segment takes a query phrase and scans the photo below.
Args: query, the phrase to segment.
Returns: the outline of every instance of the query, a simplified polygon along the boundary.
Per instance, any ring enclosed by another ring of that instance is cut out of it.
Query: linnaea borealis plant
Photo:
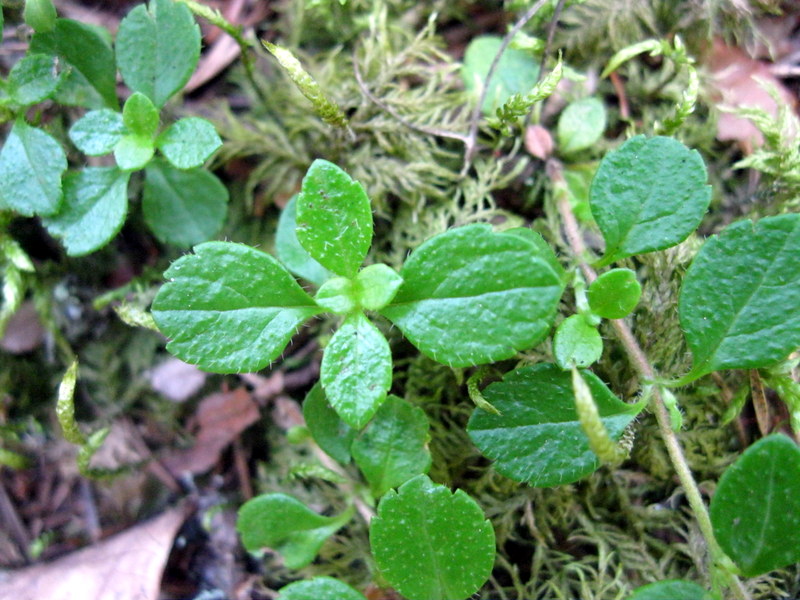
[[[338,167],[321,159],[313,163],[296,198],[285,208],[277,238],[279,259],[244,245],[221,242],[203,243],[171,266],[151,309],[157,324],[170,340],[167,348],[179,357],[211,371],[231,373],[263,369],[282,352],[300,325],[323,312],[337,315],[342,322],[323,352],[320,381],[303,403],[308,431],[320,449],[343,467],[355,462],[360,477],[337,472],[356,502],[366,503],[374,566],[382,579],[410,600],[452,600],[472,595],[490,575],[494,553],[493,532],[477,504],[460,490],[455,493],[429,480],[428,421],[422,409],[389,392],[392,382],[391,349],[373,320],[386,318],[424,354],[453,368],[483,365],[510,358],[544,341],[555,323],[559,301],[568,283],[575,295],[575,313],[561,320],[552,339],[553,362],[523,365],[478,393],[475,380],[469,386],[477,405],[467,427],[469,436],[498,472],[515,481],[542,487],[576,482],[605,464],[612,466],[624,460],[635,439],[635,419],[648,405],[655,415],[709,551],[708,589],[686,581],[661,581],[636,590],[634,599],[747,597],[737,576],[753,576],[800,560],[800,449],[786,437],[775,433],[752,446],[723,475],[708,511],[683,457],[675,432],[681,428],[681,413],[671,389],[722,369],[762,369],[777,382],[788,357],[800,344],[800,215],[788,214],[734,223],[705,242],[685,276],[679,298],[680,323],[694,360],[689,374],[656,373],[622,321],[640,301],[641,287],[633,270],[618,267],[595,272],[637,255],[665,249],[684,241],[699,225],[712,197],[700,155],[671,138],[639,135],[604,157],[594,178],[589,197],[590,212],[605,242],[604,254],[594,257],[574,239],[575,257],[564,257],[567,270],[540,236],[527,227],[495,232],[488,224],[457,227],[432,238],[413,251],[399,273],[382,264],[365,265],[372,237],[372,216],[366,191]],[[245,503],[239,514],[239,529],[247,549],[274,548],[296,569],[311,562],[326,539],[353,518],[354,509],[323,517],[286,494],[265,494]],[[623,401],[590,369],[602,356],[604,341],[597,328],[603,319],[611,320],[641,374],[639,401]],[[361,600],[361,594],[338,581],[322,577],[285,586],[281,596],[291,600],[325,596]],[[800,400],[790,392],[784,398],[798,423]],[[314,297],[301,288],[292,273],[318,286]],[[553,192],[560,203],[566,200],[563,181],[555,180]]]

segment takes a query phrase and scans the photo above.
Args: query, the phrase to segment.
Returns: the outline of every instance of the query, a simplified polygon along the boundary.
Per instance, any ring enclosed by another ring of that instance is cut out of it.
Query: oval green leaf
[[[200,51],[200,31],[190,11],[184,4],[170,0],[151,0],[147,8],[143,5],[136,6],[120,23],[116,41],[117,63],[124,82],[133,90],[145,94],[160,109],[167,100],[185,85],[197,65]]]
[[[370,541],[375,559],[385,579],[408,600],[461,600],[475,593],[489,577],[495,558],[495,539],[491,523],[486,519],[480,507],[462,489],[453,493],[445,486],[434,484],[426,475],[420,475],[404,483],[397,491],[391,490],[382,498],[370,527]]]
[[[489,88],[482,106],[482,112],[486,115],[492,115],[514,94],[527,95],[536,84],[539,72],[539,67],[530,52],[508,47],[503,53],[489,83]],[[466,48],[462,70],[462,76],[466,91],[476,98],[480,96],[491,64],[500,48],[503,39],[499,36],[488,35],[475,37]]]
[[[586,368],[601,358],[603,349],[603,341],[596,327],[588,323],[582,315],[572,315],[560,323],[556,330],[553,340],[553,351],[556,362],[560,368],[568,370],[575,366],[581,368]]]
[[[552,364],[539,364],[534,366],[520,368],[505,375],[503,381],[491,384],[483,392],[483,396],[502,414],[494,414],[481,410],[474,410],[467,428],[470,437],[483,454],[495,461],[495,470],[511,479],[540,487],[547,487],[574,482],[596,470],[600,464],[596,455],[591,451],[588,439],[581,426],[575,406],[571,374]],[[590,372],[582,371],[583,377],[591,392],[605,427],[613,440],[618,440],[628,425],[644,406],[627,404],[616,398],[600,379]]]
[[[52,31],[55,27],[57,17],[57,13],[52,0],[26,0],[23,15],[24,21],[37,32],[45,32]]]
[[[373,264],[359,271],[354,281],[354,285],[359,306],[366,310],[377,311],[386,306],[395,296],[397,291],[402,283],[402,278],[391,268],[384,264]]]
[[[489,225],[475,224],[450,230],[427,241],[413,252],[401,270],[403,282],[392,302],[380,312],[398,326],[407,338],[426,355],[439,362],[456,367],[463,367],[511,358],[517,351],[529,348],[541,341],[550,329],[563,288],[561,278],[536,246],[519,233],[493,233]]]
[[[315,300],[319,306],[332,313],[344,315],[354,311],[357,307],[357,300],[353,282],[350,278],[336,276],[329,279],[320,287],[315,296]]]
[[[296,234],[296,209],[297,195],[294,195],[283,209],[280,216],[276,233],[275,244],[276,253],[281,262],[294,274],[319,286],[323,284],[332,274],[310,256],[306,250],[301,246]]]
[[[352,507],[336,517],[326,517],[318,514],[293,497],[282,493],[274,493],[259,496],[248,501],[238,510],[237,528],[245,548],[252,553],[264,548],[270,548],[280,553],[287,567],[294,569],[304,567],[313,561],[325,540],[348,522],[354,513]]]
[[[365,597],[351,587],[335,579],[325,576],[319,576],[309,580],[295,582],[280,589],[279,600],[365,600]]]
[[[372,417],[384,401],[392,380],[392,361],[390,348],[384,336],[367,318],[364,314],[359,312],[348,316],[336,332],[325,350],[321,365],[320,378],[328,400],[344,422],[358,430],[362,429]]]
[[[593,181],[590,192],[591,211],[605,239],[606,249],[600,264],[605,265],[629,256],[668,248],[686,239],[699,225],[708,207],[712,189],[706,184],[707,176],[705,166],[699,154],[672,138],[639,136],[627,140],[618,150],[610,152],[603,158]]]
[[[608,319],[620,319],[631,313],[638,303],[641,297],[642,289],[633,270],[620,268],[611,270],[600,275],[589,287],[587,291],[587,297],[591,310],[598,316]]]
[[[6,90],[12,102],[20,106],[28,106],[40,102],[53,95],[61,82],[61,76],[56,71],[57,65],[55,57],[42,54],[29,54],[16,63],[9,74],[6,84]]]
[[[710,506],[710,514],[715,535],[721,547],[735,561],[746,577],[753,577],[800,561],[800,448],[789,438],[781,434],[772,434],[752,445],[722,475]]]
[[[679,580],[666,581],[649,584],[636,589],[627,600],[711,600],[712,596],[708,592],[698,585],[691,582]]]
[[[88,97],[85,92],[73,93],[71,97],[63,98],[68,103],[75,103],[93,108],[97,107],[98,102],[102,102],[106,107],[114,109],[118,107],[116,84],[116,64],[109,34],[105,29],[89,25],[69,19],[56,19],[55,30],[44,33],[37,33],[31,41],[31,52],[40,52],[61,57],[66,64],[74,68],[81,76],[72,81],[76,87],[90,86],[91,93]],[[61,101],[61,92],[58,97]]]
[[[423,410],[396,396],[390,395],[378,410],[373,419],[353,443],[351,450],[353,458],[369,483],[373,497],[380,497],[390,489],[398,486],[413,477],[427,472],[431,464],[431,456],[426,446],[428,439],[429,422]]]
[[[126,130],[120,113],[110,109],[101,109],[88,112],[79,120],[73,124],[69,131],[69,138],[81,152],[90,156],[98,156],[111,153],[125,134]]]
[[[343,421],[329,404],[321,384],[317,382],[307,394],[302,406],[304,418],[314,440],[320,448],[333,458],[342,464],[348,464],[351,459],[350,447],[358,432]]]
[[[716,370],[735,368],[756,368],[770,365],[784,358],[800,344],[800,214],[789,214],[761,219],[756,223],[746,220],[732,224],[719,234],[708,239],[695,258],[686,275],[680,292],[679,309],[681,325],[693,354],[693,368],[687,377],[692,379]]]
[[[179,169],[188,169],[202,166],[205,161],[223,144],[213,124],[203,118],[191,117],[178,120],[167,128],[157,139],[156,146],[163,154],[167,160]]]
[[[606,112],[604,104],[597,98],[591,97],[571,102],[561,114],[558,122],[557,131],[558,149],[562,154],[567,155],[589,148],[599,140],[606,128]]]
[[[327,161],[319,159],[314,161],[303,179],[301,191],[297,199],[296,234],[300,243],[310,255],[323,266],[338,275],[353,278],[364,260],[371,244],[373,229],[373,223],[370,202],[362,186],[336,165]]]
[[[158,129],[159,123],[159,112],[150,99],[145,95],[139,92],[134,92],[126,101],[123,108],[122,116],[124,125],[130,134],[144,138],[152,139]]]
[[[82,171],[71,173],[64,178],[64,203],[62,209],[56,216],[43,219],[43,224],[52,235],[61,238],[69,255],[78,256],[93,252],[108,243],[120,230],[126,217],[128,204],[127,189],[129,174],[115,167],[88,167]]]
[[[154,154],[154,147],[152,139],[145,137],[130,134],[123,136],[114,148],[114,157],[117,164],[121,169],[128,171],[133,171],[142,169],[149,163]]]
[[[227,212],[228,193],[226,188],[216,176],[204,169],[179,170],[164,161],[155,160],[146,167],[143,195],[143,209],[146,222],[159,240],[182,247],[186,247],[212,238],[223,226]]]
[[[171,340],[167,346],[168,350],[183,360],[212,372],[229,373],[258,371],[279,356],[299,325],[320,311],[312,298],[306,294],[289,273],[272,257],[258,250],[239,244],[223,242],[209,242],[195,247],[194,253],[176,260],[164,274],[170,281],[161,287],[153,303],[152,312],[159,329]]]
[[[61,176],[67,167],[66,157],[59,143],[43,130],[30,126],[22,120],[17,120],[0,151],[0,208],[9,208],[25,216],[39,215],[44,216],[54,215],[59,209],[62,201]]]

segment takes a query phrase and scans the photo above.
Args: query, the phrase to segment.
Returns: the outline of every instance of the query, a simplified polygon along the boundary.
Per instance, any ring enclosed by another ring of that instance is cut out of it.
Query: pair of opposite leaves
[[[563,272],[554,255],[539,235],[525,228],[495,234],[489,225],[479,224],[452,229],[429,240],[411,254],[399,275],[384,265],[372,265],[359,270],[371,245],[373,224],[370,202],[363,188],[336,165],[319,159],[309,168],[296,203],[296,239],[300,242],[285,262],[291,271],[298,248],[334,275],[322,284],[314,300],[300,287],[285,266],[270,255],[240,244],[212,242],[196,246],[195,253],[178,259],[164,274],[170,281],[161,288],[151,308],[157,324],[171,340],[167,348],[181,358],[214,372],[242,372],[259,370],[278,357],[301,324],[319,313],[332,312],[344,315],[344,321],[329,343],[324,354],[320,377],[330,402],[345,422],[359,430],[368,422],[385,398],[391,384],[392,364],[388,342],[363,311],[374,311],[391,320],[425,355],[456,368],[503,360],[539,342],[548,332],[563,290]]]

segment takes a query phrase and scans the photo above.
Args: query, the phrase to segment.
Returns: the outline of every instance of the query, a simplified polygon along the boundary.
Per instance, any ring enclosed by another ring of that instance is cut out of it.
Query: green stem
[[[666,446],[670,459],[683,488],[689,505],[707,545],[712,562],[712,572],[720,575],[727,587],[732,590],[738,600],[750,600],[750,596],[737,576],[731,571],[733,564],[719,545],[715,537],[709,513],[682,449],[676,433],[671,426],[671,419],[660,390],[656,387],[653,391],[651,401],[651,409],[655,414],[661,436]],[[558,211],[562,218],[567,239],[572,250],[586,279],[590,284],[598,276],[585,260],[586,250],[577,221],[574,214],[568,197],[561,185],[563,181],[563,172],[560,164],[551,160],[548,165],[548,173],[556,185]],[[641,376],[648,381],[656,380],[654,369],[635,338],[631,330],[623,319],[612,319],[610,321],[630,359]]]
[[[257,93],[261,94],[261,89],[255,77],[255,64],[252,56],[247,50],[255,50],[259,47],[255,42],[244,37],[241,26],[237,26],[231,23],[223,16],[219,10],[211,8],[201,3],[194,0],[176,0],[187,6],[195,15],[200,17],[217,27],[232,37],[237,43],[241,51],[241,61],[244,68],[246,76]]]

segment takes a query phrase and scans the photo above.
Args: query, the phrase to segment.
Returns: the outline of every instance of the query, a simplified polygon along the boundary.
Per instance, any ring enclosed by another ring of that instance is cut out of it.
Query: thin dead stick
[[[713,562],[720,566],[719,571],[724,576],[729,587],[740,600],[749,600],[750,596],[739,578],[726,568],[730,560],[719,545],[715,537],[709,513],[682,449],[676,433],[672,429],[670,416],[658,387],[654,386],[650,407],[656,417],[660,433],[695,518],[708,547],[709,554]],[[561,164],[551,159],[547,165],[547,173],[562,191],[557,190],[557,207],[564,224],[565,235],[579,266],[587,281],[591,283],[598,277],[586,260],[586,249],[569,199],[564,190],[565,183]],[[655,372],[647,357],[639,345],[627,323],[622,319],[611,319],[610,321],[633,365],[643,378],[650,381],[655,380]]]
[[[347,482],[340,485],[346,495],[352,498],[357,511],[368,526],[376,513],[373,508],[370,506],[358,495],[350,482],[350,478],[340,465],[329,456],[311,439],[310,443],[313,452],[317,458],[324,467],[340,476]]]
[[[525,12],[504,37],[498,50],[486,74],[480,96],[471,114],[469,131],[467,135],[464,165],[460,175],[465,176],[469,169],[477,149],[477,137],[482,108],[489,90],[489,83],[497,68],[501,58],[515,36],[542,7],[549,0],[539,0]]]
[[[364,80],[357,61],[354,56],[353,63],[354,74],[358,85],[362,92],[368,99],[390,115],[404,126],[415,131],[425,134],[457,140],[468,146],[469,139],[467,135],[442,129],[419,126],[409,121],[402,116],[390,106],[375,96],[368,88]]]

